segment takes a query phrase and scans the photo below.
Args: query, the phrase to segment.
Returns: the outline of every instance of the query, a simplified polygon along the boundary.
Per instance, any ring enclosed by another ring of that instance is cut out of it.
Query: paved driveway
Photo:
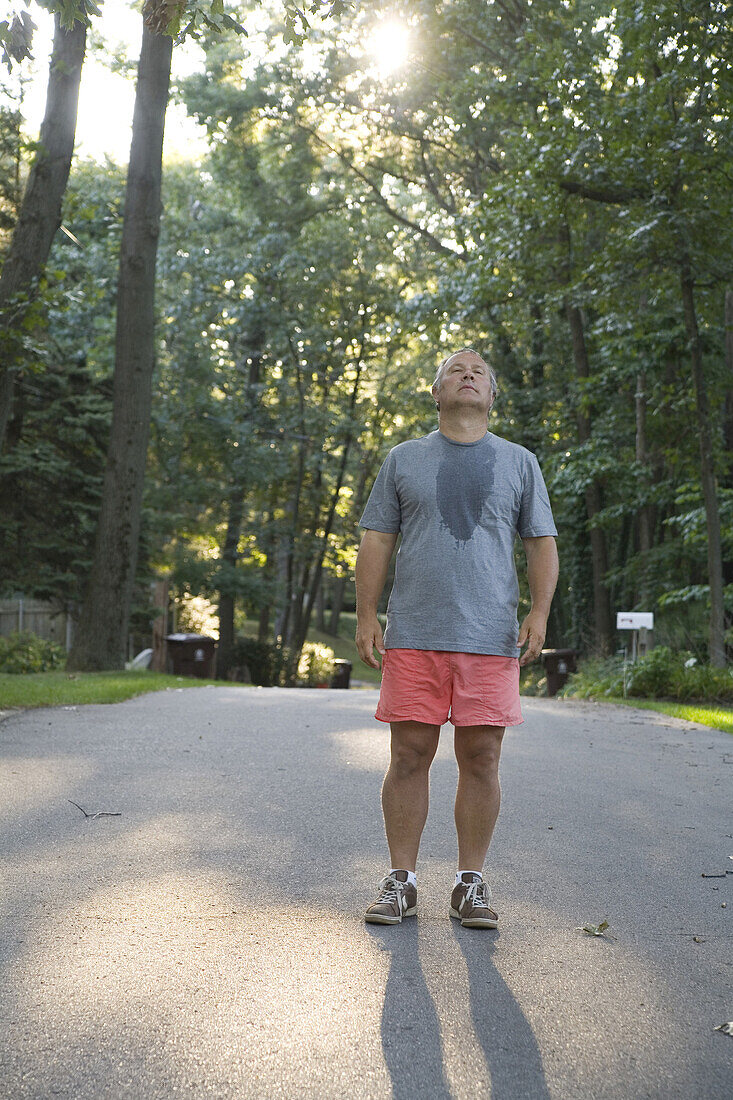
[[[507,733],[502,765],[503,807],[487,867],[502,922],[497,933],[463,929],[446,914],[456,858],[451,809],[456,775],[448,725],[433,767],[431,811],[423,842],[418,917],[392,929],[363,924],[362,915],[386,866],[378,793],[387,759],[387,734],[373,719],[376,691],[300,691],[220,687],[158,693],[115,705],[30,711],[0,721],[3,914],[0,1050],[0,1095],[10,1098],[327,1097],[370,1098],[672,1098],[728,1100],[733,1094],[733,1038],[712,1029],[733,1016],[733,957],[730,934],[733,839],[733,737],[646,712],[538,699],[524,701],[526,724]],[[613,939],[587,937],[576,926],[606,917]],[[69,799],[88,810],[122,815],[85,818]]]

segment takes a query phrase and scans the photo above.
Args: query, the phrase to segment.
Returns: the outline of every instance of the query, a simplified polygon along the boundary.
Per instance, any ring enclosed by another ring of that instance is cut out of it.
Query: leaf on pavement
[[[607,919],[605,919],[598,924],[587,923],[577,929],[593,936],[603,936],[606,931],[609,927],[609,923]]]
[[[728,1021],[728,1022],[718,1025],[713,1029],[720,1031],[725,1034],[733,1036],[733,1021]]]

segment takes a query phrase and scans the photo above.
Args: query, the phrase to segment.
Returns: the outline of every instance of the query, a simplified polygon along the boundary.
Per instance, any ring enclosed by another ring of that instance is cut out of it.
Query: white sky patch
[[[102,161],[108,156],[120,165],[128,162],[135,93],[135,78],[110,71],[94,53],[88,49],[82,72],[75,150],[76,155]],[[36,4],[31,4],[32,16],[37,27],[33,41],[33,59],[22,63],[22,77],[27,80],[23,101],[24,130],[29,138],[37,139],[45,108],[48,66],[53,40],[53,17]],[[113,51],[122,54],[136,69],[142,37],[142,15],[124,0],[106,0],[102,8],[102,18],[93,18],[92,29],[94,35]],[[201,158],[206,150],[205,130],[187,116],[184,107],[171,101],[166,114],[164,161]],[[199,68],[202,52],[195,42],[188,41],[182,45],[173,45],[172,80],[183,77]]]

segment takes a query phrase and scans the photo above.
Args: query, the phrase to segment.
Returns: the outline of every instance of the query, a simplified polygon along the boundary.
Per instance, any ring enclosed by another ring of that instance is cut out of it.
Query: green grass
[[[698,703],[692,704],[630,698],[625,699],[614,697],[602,701],[655,711],[710,727],[733,733],[733,710],[724,707],[707,705]]]
[[[49,672],[18,675],[0,674],[0,708],[76,705],[92,703],[115,703],[144,693],[174,688],[198,687],[208,685],[222,686],[227,682],[179,677],[146,671],[129,671],[69,674],[62,669]],[[379,685],[380,671],[369,668],[361,662],[354,643],[355,615],[346,613],[342,618],[339,637],[335,638],[328,634],[311,629],[308,635],[309,641],[322,643],[331,647],[337,658],[349,660],[353,665],[352,679]],[[248,620],[238,627],[243,634],[257,636],[257,622]]]
[[[28,674],[0,674],[0,709],[11,707],[35,707],[97,703],[115,703],[148,692],[172,688],[196,687],[217,683],[216,681],[185,678],[146,671],[126,671],[87,673],[68,673],[62,669],[48,672]]]
[[[145,671],[128,671],[72,674],[59,670],[50,672],[22,675],[0,674],[0,708],[52,706],[118,702],[144,693],[174,688],[186,688],[210,685],[223,686],[226,682],[180,677]],[[733,709],[701,704],[684,704],[654,700],[613,698],[603,702],[652,710],[714,728],[733,733]],[[309,640],[322,642],[334,649],[337,657],[353,661],[352,678],[379,685],[379,673],[362,664],[349,633],[354,627],[354,615],[348,616],[343,628],[347,636],[336,639],[314,630],[309,633]],[[244,632],[249,633],[248,626],[256,634],[256,623],[248,623]]]

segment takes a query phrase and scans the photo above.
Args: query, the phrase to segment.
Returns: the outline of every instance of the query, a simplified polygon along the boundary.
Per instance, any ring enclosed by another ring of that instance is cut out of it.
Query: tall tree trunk
[[[244,507],[243,491],[241,487],[236,487],[230,495],[228,503],[228,516],[227,527],[222,554],[222,558],[226,572],[226,578],[219,595],[219,640],[217,656],[217,676],[222,679],[226,678],[231,662],[235,636],[234,623],[235,600],[234,589],[234,572],[238,558],[238,546],[241,530]]]
[[[288,666],[288,680],[292,683],[297,669],[297,662],[306,639],[312,613],[321,579],[323,562],[328,548],[328,542],[332,529],[341,488],[344,481],[349,455],[354,436],[354,413],[364,363],[360,354],[354,383],[350,397],[347,419],[349,425],[344,442],[336,483],[325,522],[323,534],[311,576],[310,590],[305,600],[303,609],[299,618],[297,634],[293,637],[291,660]]]
[[[266,603],[260,609],[258,625],[258,633],[257,637],[260,642],[267,642],[268,639],[271,613],[271,603]]]
[[[710,592],[709,647],[709,662],[716,667],[725,667],[723,572],[721,530],[713,450],[713,438],[710,409],[704,375],[702,351],[697,322],[694,294],[694,284],[689,260],[685,256],[681,269],[681,289],[686,331],[688,339],[696,401],[697,422],[700,453],[701,480],[706,517],[708,577]]]
[[[377,460],[377,455],[368,451],[366,455],[362,452],[358,482],[351,503],[351,514],[357,522],[362,513],[367,487],[373,481],[373,470]],[[339,637],[339,630],[340,616],[342,612],[346,586],[349,578],[347,574],[340,574],[334,578],[331,591],[331,613],[328,628],[328,633],[335,637]]]
[[[733,290],[727,288],[725,298],[725,356],[727,383],[724,411],[724,443],[727,460],[727,467],[724,472],[724,483],[728,489],[733,487]],[[729,552],[723,562],[723,578],[725,586],[733,585],[733,553]],[[730,627],[732,617],[730,612],[726,610],[725,621],[726,628]]]
[[[724,314],[725,334],[725,358],[727,382],[724,411],[724,435],[725,449],[731,464],[728,471],[727,484],[733,484],[733,289],[727,289],[725,296],[725,310]]]
[[[86,25],[77,21],[69,31],[61,28],[60,15],[56,15],[45,112],[40,132],[39,145],[29,176],[18,218],[0,276],[0,451],[3,446],[8,422],[10,418],[19,356],[18,335],[29,306],[37,292],[38,281],[44,270],[54,237],[61,223],[62,202],[69,175],[75,138],[80,80],[85,53]]]
[[[637,515],[639,548],[642,558],[641,577],[638,590],[638,600],[645,608],[650,598],[650,591],[648,559],[653,543],[653,509],[648,503],[640,507]],[[648,466],[646,442],[646,408],[645,375],[640,371],[637,376],[635,399],[636,433],[635,446],[635,457],[640,466],[647,468],[649,480],[651,478],[651,471]]]
[[[316,625],[318,630],[322,632],[326,632],[325,613],[325,600],[326,596],[325,589],[325,578],[323,569],[322,568],[320,581],[317,592],[316,603]]]
[[[595,644],[600,652],[609,652],[613,640],[610,595],[604,579],[609,569],[605,534],[601,528],[591,526],[590,531],[592,558],[594,621]],[[576,374],[580,380],[589,376],[589,365],[584,335],[583,319],[580,308],[566,300],[565,310],[571,334]],[[602,508],[601,486],[595,481],[586,488],[584,495],[587,516],[590,524]],[[585,443],[590,439],[591,431],[590,416],[580,405],[576,417],[579,443]]]
[[[91,670],[121,668],[124,663],[125,641],[137,561],[144,476],[149,435],[154,357],[154,284],[161,205],[162,146],[170,76],[172,37],[150,31],[144,24],[134,112],[118,282],[112,426],[91,575],[68,667]]]
[[[298,597],[295,582],[295,548],[300,516],[302,487],[304,482],[307,445],[300,442],[296,480],[290,511],[289,527],[281,553],[285,556],[280,560],[278,573],[280,577],[284,577],[284,603],[276,624],[276,640],[284,647],[289,645],[292,635],[292,623]]]
[[[340,616],[343,608],[344,596],[348,577],[344,574],[336,577],[332,583],[331,588],[331,601],[330,616],[328,624],[328,633],[334,637],[339,637],[339,626]]]
[[[239,557],[238,546],[241,533],[247,487],[249,464],[247,450],[247,436],[237,441],[239,445],[231,460],[234,482],[229,496],[227,529],[221,555],[225,569],[224,585],[220,588],[219,611],[219,644],[217,656],[217,670],[223,679],[227,674],[235,639],[234,618],[236,598],[235,569]],[[260,380],[261,356],[261,343],[264,338],[264,332],[258,330],[256,334],[258,350],[251,356],[244,396],[245,415],[242,422],[247,426],[252,419],[255,411],[255,392]]]

